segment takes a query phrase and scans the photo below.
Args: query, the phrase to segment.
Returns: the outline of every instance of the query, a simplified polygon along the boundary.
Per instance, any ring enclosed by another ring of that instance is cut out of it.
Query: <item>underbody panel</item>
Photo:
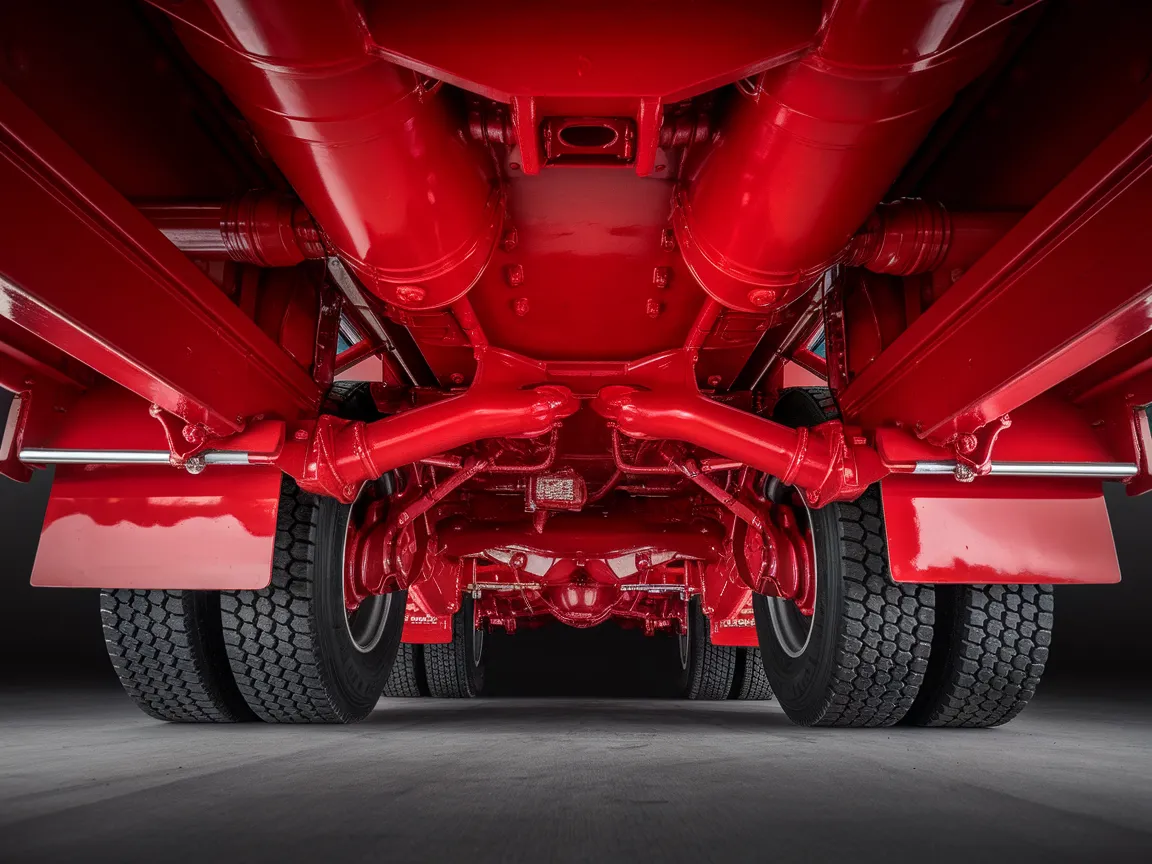
[[[345,504],[343,595],[350,614],[378,595],[408,589],[407,641],[446,645],[465,596],[478,624],[510,630],[554,619],[582,628],[610,620],[651,633],[684,634],[697,597],[716,645],[754,646],[753,594],[786,600],[809,618],[815,609],[812,513],[881,489],[891,578],[899,584],[1112,583],[1119,577],[1100,484],[1122,481],[1134,495],[1152,486],[1152,272],[1144,242],[1152,206],[1152,16],[1137,4],[974,0],[888,4],[873,1],[553,6],[450,3],[422,9],[374,0],[336,4],[307,0],[127,0],[99,10],[49,3],[0,11],[0,177],[10,222],[0,233],[0,385],[16,394],[0,453],[0,472],[16,479],[59,464],[33,582],[45,585],[235,589],[267,586],[282,474],[310,494]],[[818,386],[824,420],[799,425],[777,415],[782,395],[800,379]],[[364,382],[353,398],[332,382]]]

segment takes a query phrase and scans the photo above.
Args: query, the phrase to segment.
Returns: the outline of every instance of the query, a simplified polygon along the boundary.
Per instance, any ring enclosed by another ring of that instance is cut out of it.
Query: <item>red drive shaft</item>
[[[206,0],[202,3],[165,4],[159,8],[174,18],[175,30],[194,58],[220,83],[251,124],[261,144],[284,173],[336,251],[372,291],[385,300],[410,310],[443,307],[465,295],[486,265],[503,223],[503,201],[490,155],[470,138],[435,85],[370,53],[367,30],[354,4],[307,0]]]
[[[274,462],[287,473],[297,478],[303,488],[351,502],[364,481],[376,479],[389,470],[487,438],[544,436],[561,420],[579,410],[580,402],[567,387],[544,383],[544,366],[494,349],[481,350],[475,380],[464,394],[373,422],[344,420],[323,414],[312,429],[302,428],[303,435],[286,445]]]
[[[673,227],[687,264],[710,295],[729,308],[747,311],[775,310],[805,294],[817,276],[839,256],[958,90],[986,68],[1000,48],[1004,28],[993,26],[1004,18],[979,20],[972,0],[916,0],[902,4],[898,15],[884,0],[843,0],[833,6],[824,23],[817,47],[802,60],[767,72],[757,84],[745,86],[715,142],[691,155],[685,180],[676,197]],[[1032,4],[1023,2],[1004,12],[1005,18]]]
[[[620,432],[633,438],[682,440],[738,461],[802,489],[813,507],[839,499],[852,499],[886,473],[877,453],[860,441],[847,437],[841,424],[836,420],[811,428],[794,429],[710,400],[688,389],[671,387],[648,391],[628,386],[612,386],[602,389],[591,407],[615,424]]]

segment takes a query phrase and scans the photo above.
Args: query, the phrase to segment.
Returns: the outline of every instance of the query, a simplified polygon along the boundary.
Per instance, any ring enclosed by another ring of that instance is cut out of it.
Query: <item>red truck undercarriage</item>
[[[760,645],[767,677],[793,720],[820,725],[995,725],[1022,709],[1042,672],[1051,630],[1051,583],[1112,583],[1120,578],[1100,484],[1120,480],[1136,495],[1152,483],[1147,405],[1152,399],[1152,264],[1142,251],[1152,205],[1152,15],[1139,4],[974,0],[790,2],[542,5],[443,3],[423,11],[375,0],[150,0],[149,4],[11,4],[0,12],[0,181],[8,217],[0,238],[0,385],[13,392],[0,470],[17,481],[52,463],[56,477],[32,582],[101,588],[108,645],[125,686],[146,711],[171,720],[344,720],[362,717],[379,695],[400,641],[442,647],[441,663],[470,695],[484,631],[558,621],[584,628],[609,620],[681,637],[706,615],[704,647]]]

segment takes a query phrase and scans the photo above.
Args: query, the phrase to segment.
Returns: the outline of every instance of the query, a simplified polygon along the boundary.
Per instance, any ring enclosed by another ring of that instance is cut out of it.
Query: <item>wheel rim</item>
[[[809,644],[815,619],[815,613],[811,616],[804,615],[793,600],[779,597],[767,597],[772,628],[779,646],[789,657],[796,658],[802,656]],[[811,513],[801,495],[793,494],[793,502],[799,501],[800,507],[793,505],[797,515],[803,514],[807,530],[802,533],[808,538],[809,556],[814,587],[814,605],[819,599],[819,574],[813,535]]]
[[[346,630],[356,650],[362,653],[369,653],[379,644],[385,630],[392,598],[390,593],[381,595],[373,595],[365,599],[356,610],[349,612],[345,607],[345,618]]]
[[[355,610],[348,610],[346,592],[347,587],[344,575],[348,545],[348,537],[355,527],[355,514],[369,484],[365,482],[352,505],[348,507],[340,560],[341,604],[344,610],[345,630],[355,650],[365,654],[375,649],[383,637],[388,620],[392,601],[392,594],[370,595],[363,600]]]

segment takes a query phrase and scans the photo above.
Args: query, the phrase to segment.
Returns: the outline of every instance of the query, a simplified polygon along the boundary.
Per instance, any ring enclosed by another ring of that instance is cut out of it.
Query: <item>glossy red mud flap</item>
[[[452,642],[452,614],[437,615],[428,608],[431,604],[427,602],[422,593],[418,584],[409,588],[402,638],[402,642],[416,644],[443,644]]]
[[[168,466],[106,466],[58,465],[31,580],[35,586],[170,589],[260,589],[269,584],[282,473],[276,468],[260,466],[211,466],[196,476]]]
[[[882,496],[892,576],[895,582],[988,584],[1019,583],[1103,584],[1119,582],[1120,574],[1110,523],[1099,483],[1025,478],[983,478],[966,485],[949,478],[892,474],[881,483]]]
[[[759,646],[752,603],[752,591],[745,588],[746,598],[731,615],[723,618],[712,617],[709,622],[711,642],[715,645],[753,647]]]

